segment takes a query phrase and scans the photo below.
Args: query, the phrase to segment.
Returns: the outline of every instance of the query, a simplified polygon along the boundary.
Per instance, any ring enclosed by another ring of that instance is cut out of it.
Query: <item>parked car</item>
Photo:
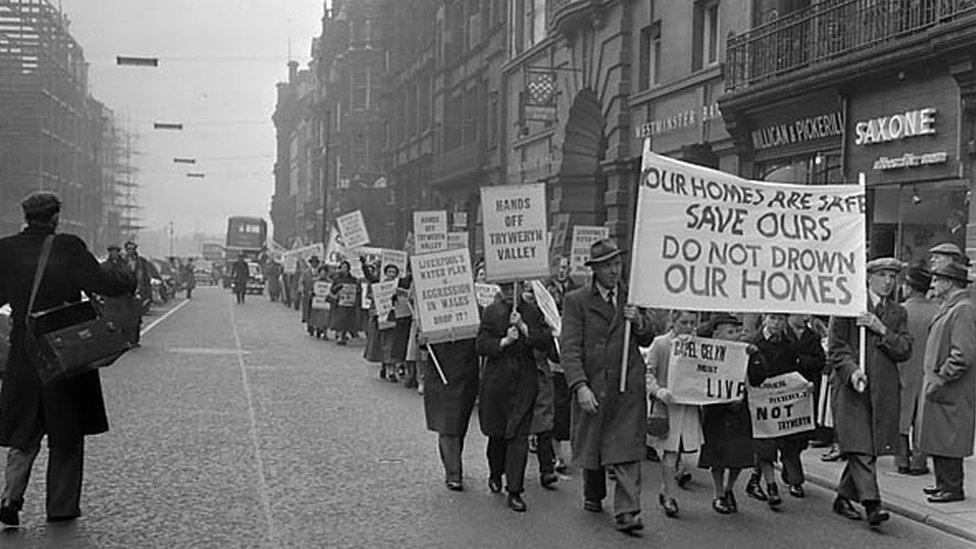
[[[262,294],[264,292],[265,282],[261,267],[258,263],[252,262],[248,262],[249,275],[246,289],[246,293]]]

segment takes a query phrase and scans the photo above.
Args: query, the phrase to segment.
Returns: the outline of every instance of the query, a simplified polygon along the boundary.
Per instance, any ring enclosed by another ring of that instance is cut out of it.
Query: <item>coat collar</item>
[[[966,289],[962,289],[955,291],[945,300],[941,304],[939,310],[935,316],[940,317],[946,314],[956,305],[968,298],[969,290],[968,288]]]
[[[51,227],[42,226],[34,225],[28,225],[22,230],[21,234],[32,235],[50,235],[55,234],[55,228]]]
[[[623,303],[627,295],[627,289],[623,282],[618,282],[615,291],[616,309],[613,309],[603,298],[597,285],[596,281],[593,281],[590,288],[589,305],[589,309],[606,320],[612,326],[618,322],[622,317],[622,311]]]

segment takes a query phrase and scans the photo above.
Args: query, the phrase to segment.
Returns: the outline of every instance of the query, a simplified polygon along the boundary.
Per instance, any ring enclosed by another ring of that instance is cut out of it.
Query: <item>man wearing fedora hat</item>
[[[973,454],[974,434],[976,427],[976,404],[973,399],[976,392],[976,310],[967,289],[970,282],[964,265],[953,262],[934,270],[932,274],[932,289],[942,303],[932,322],[925,345],[922,399],[918,420],[920,450],[932,456],[936,481],[934,486],[923,489],[931,503],[944,503],[964,500],[962,459]]]
[[[895,464],[899,473],[916,476],[928,473],[926,454],[918,451],[917,428],[913,429],[919,403],[920,390],[922,385],[924,345],[930,323],[939,308],[939,304],[927,296],[932,278],[928,271],[921,265],[909,267],[903,286],[903,294],[906,298],[902,305],[906,311],[908,331],[914,341],[911,357],[898,365],[900,384],[900,408],[899,423],[900,443],[895,459]]]
[[[617,530],[629,533],[642,529],[640,500],[641,494],[641,462],[645,455],[645,442],[647,407],[645,378],[646,366],[637,347],[650,345],[661,326],[648,312],[627,303],[627,288],[621,281],[622,271],[621,252],[611,238],[593,243],[586,265],[593,269],[593,285],[571,291],[564,298],[563,324],[560,342],[561,358],[570,392],[574,395],[571,417],[571,441],[574,459],[584,472],[584,509],[600,513],[606,492],[607,469],[615,476],[614,510]],[[626,372],[626,391],[619,392],[624,350],[624,321],[630,321],[632,328]]]
[[[828,363],[831,367],[830,385],[833,397],[832,408],[839,450],[847,461],[839,483],[832,510],[854,521],[862,518],[851,502],[860,502],[864,507],[869,525],[876,526],[890,517],[881,507],[880,494],[877,483],[876,460],[878,456],[894,454],[899,442],[899,375],[897,364],[911,357],[912,340],[908,332],[906,311],[892,298],[897,277],[903,267],[902,263],[893,257],[875,259],[867,263],[868,289],[867,311],[856,318],[832,317],[829,326]],[[859,355],[860,327],[865,329],[865,357]],[[864,369],[859,368],[863,358]]]

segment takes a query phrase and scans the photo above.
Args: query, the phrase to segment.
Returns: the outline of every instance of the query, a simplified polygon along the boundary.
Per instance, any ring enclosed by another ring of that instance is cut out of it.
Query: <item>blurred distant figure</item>
[[[231,275],[233,282],[233,287],[237,300],[237,304],[244,304],[247,284],[249,273],[248,267],[243,254],[240,254],[237,260],[232,264]]]
[[[193,290],[196,286],[195,275],[195,266],[192,258],[189,258],[183,268],[183,273],[186,291],[186,298],[191,300]]]

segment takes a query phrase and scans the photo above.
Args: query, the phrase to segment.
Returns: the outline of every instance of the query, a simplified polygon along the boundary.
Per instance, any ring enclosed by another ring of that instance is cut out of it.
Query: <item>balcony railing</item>
[[[808,67],[836,60],[842,57],[920,33],[939,24],[972,16],[976,25],[976,0],[825,0],[805,9],[791,13],[739,35],[731,35],[727,42],[726,91],[733,91]]]

